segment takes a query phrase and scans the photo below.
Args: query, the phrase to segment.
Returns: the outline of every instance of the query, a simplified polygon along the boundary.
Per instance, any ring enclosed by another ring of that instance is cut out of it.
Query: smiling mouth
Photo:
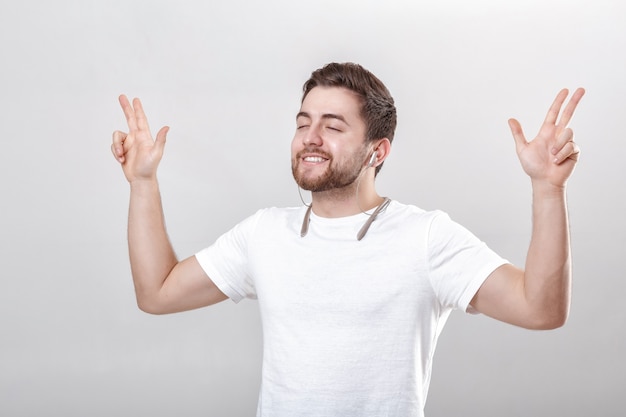
[[[308,156],[303,158],[304,162],[317,163],[325,162],[327,159],[320,156]]]

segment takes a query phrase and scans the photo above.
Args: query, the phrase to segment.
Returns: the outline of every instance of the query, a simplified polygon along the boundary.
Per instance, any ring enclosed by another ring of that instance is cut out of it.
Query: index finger
[[[119,95],[119,102],[125,115],[130,132],[131,131],[137,130],[137,123],[135,115],[135,112],[132,107],[128,99],[125,95]]]
[[[568,125],[571,119],[578,104],[585,93],[585,90],[582,88],[578,88],[574,93],[563,111],[558,124],[564,128]]]

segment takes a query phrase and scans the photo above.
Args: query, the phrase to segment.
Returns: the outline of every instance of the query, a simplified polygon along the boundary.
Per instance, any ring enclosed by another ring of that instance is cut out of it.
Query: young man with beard
[[[533,192],[533,229],[525,270],[508,263],[443,212],[424,210],[382,197],[376,192],[375,177],[390,151],[396,125],[396,112],[393,100],[383,83],[359,64],[330,64],[314,72],[304,86],[304,96],[296,118],[297,128],[292,144],[292,172],[299,186],[312,192],[311,207],[262,209],[219,238],[212,246],[179,263],[166,234],[156,173],[164,148],[167,127],[162,128],[153,141],[140,101],[119,97],[130,132],[114,132],[112,149],[131,187],[128,235],[132,270],[139,308],[149,313],[162,314],[204,307],[227,299],[258,298],[264,334],[263,374],[257,415],[276,417],[311,416],[422,416],[430,378],[431,362],[438,335],[452,309],[472,310],[515,325],[533,329],[557,328],[565,322],[570,304],[571,267],[565,187],[580,153],[568,124],[584,91],[578,89],[562,111],[568,91],[559,92],[536,138],[528,143],[517,120],[509,120],[521,165],[532,181]]]

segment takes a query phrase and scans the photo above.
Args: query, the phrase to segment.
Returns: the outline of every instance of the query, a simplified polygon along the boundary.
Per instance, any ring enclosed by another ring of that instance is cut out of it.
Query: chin
[[[307,175],[301,172],[296,172],[298,171],[292,169],[293,177],[298,186],[304,190],[313,192],[320,191],[325,191],[329,184],[328,185],[329,176],[327,171],[317,176]]]

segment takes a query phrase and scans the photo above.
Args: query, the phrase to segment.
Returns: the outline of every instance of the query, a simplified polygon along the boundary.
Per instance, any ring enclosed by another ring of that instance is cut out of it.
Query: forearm
[[[527,257],[524,276],[524,290],[527,301],[539,319],[548,323],[549,327],[562,325],[566,319],[569,311],[571,282],[571,264],[570,241],[565,187],[556,187],[539,183],[533,183],[533,216],[532,236]]]
[[[178,261],[176,257],[166,232],[163,212],[158,183],[155,179],[136,181],[131,183],[130,201],[128,227],[128,237],[130,261],[138,304],[143,309],[157,296],[162,287],[165,280]]]

